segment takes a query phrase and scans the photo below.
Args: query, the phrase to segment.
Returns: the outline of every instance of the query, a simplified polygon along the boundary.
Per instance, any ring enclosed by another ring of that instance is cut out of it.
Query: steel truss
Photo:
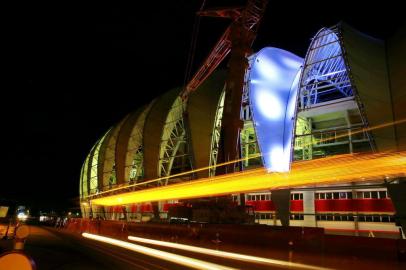
[[[146,117],[150,110],[152,106],[153,102],[145,108],[139,116],[129,138],[127,151],[125,161],[125,168],[124,181],[127,181],[131,184],[137,183],[140,180],[144,178],[144,174],[143,159],[144,155],[143,150],[143,130],[145,122]]]
[[[337,28],[322,28],[311,42],[310,48],[307,53],[300,83],[300,92],[299,109],[305,109],[310,108],[314,105],[332,100],[353,96],[353,90],[344,58],[339,37]]]
[[[170,176],[175,168],[178,172],[185,171],[192,168],[192,166],[187,139],[183,114],[186,105],[179,96],[173,104],[169,113],[168,114],[163,130],[160,148],[158,170],[158,177],[163,177]],[[174,182],[180,181],[179,179],[167,178],[159,182],[160,185],[167,185],[169,181]]]
[[[249,91],[247,85],[249,71],[247,70],[245,75],[243,92],[242,97],[240,118],[244,123],[243,127],[240,131],[240,138],[241,158],[245,159],[242,163],[242,169],[246,169],[252,165],[262,165],[262,161],[261,157],[253,158],[256,154],[260,153],[258,142],[257,140],[256,131],[253,124],[251,108],[249,100]]]
[[[211,146],[209,165],[210,166],[209,171],[209,177],[215,176],[216,167],[218,158],[219,148],[220,139],[221,133],[221,129],[223,113],[225,96],[225,91],[223,90],[220,97],[216,112],[215,118],[212,135]]]

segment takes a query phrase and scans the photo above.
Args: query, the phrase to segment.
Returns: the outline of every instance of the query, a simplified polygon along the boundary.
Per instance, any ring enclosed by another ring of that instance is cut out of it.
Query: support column
[[[351,154],[353,153],[353,149],[352,136],[351,123],[348,110],[346,110],[345,113],[345,117],[347,124],[347,130],[349,145],[349,153]]]
[[[355,236],[359,236],[359,221],[358,216],[359,212],[357,211],[352,213],[356,216],[354,216],[354,226]],[[357,193],[355,189],[352,189],[352,199],[355,200],[353,199],[358,199],[357,197]],[[355,184],[356,183],[352,183],[353,187]]]
[[[276,190],[272,191],[272,200],[276,208],[276,212],[277,218],[279,218],[281,222],[282,226],[289,226],[290,214],[290,189],[285,189],[283,190]]]
[[[303,191],[303,211],[304,215],[303,226],[308,227],[316,227],[315,205],[315,192],[313,191]]]
[[[404,233],[405,231],[406,233],[406,177],[402,178],[400,178],[397,183],[395,183],[387,184],[387,189],[390,197],[394,206],[396,213],[396,219],[400,225]]]
[[[159,217],[160,209],[159,202],[155,201],[156,202],[151,202],[151,204],[154,216],[153,219],[156,220],[160,220],[160,215]]]

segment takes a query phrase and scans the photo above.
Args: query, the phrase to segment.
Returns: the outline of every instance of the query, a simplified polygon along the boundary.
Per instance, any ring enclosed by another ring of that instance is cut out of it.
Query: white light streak
[[[158,250],[146,247],[123,241],[111,238],[93,234],[83,233],[82,236],[86,238],[110,244],[150,256],[189,267],[197,269],[214,270],[234,270],[236,269],[212,263],[206,262],[192,258]]]
[[[329,268],[326,268],[304,264],[291,262],[280,260],[266,258],[247,255],[235,253],[216,250],[187,245],[149,239],[132,236],[128,236],[128,239],[134,241],[147,244],[163,246],[203,254],[225,258],[237,260],[246,262],[266,264],[275,266],[275,265],[284,267],[305,269],[318,270],[324,270]]]

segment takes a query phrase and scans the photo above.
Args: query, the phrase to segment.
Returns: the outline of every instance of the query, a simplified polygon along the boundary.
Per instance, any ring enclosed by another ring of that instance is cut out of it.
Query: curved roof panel
[[[167,92],[157,99],[152,106],[152,107],[147,116],[145,123],[143,132],[144,164],[144,173],[145,179],[152,179],[158,177],[158,164],[161,141],[163,129],[168,113],[172,106],[175,100],[179,95],[181,88],[176,88]]]
[[[226,71],[220,71],[214,73],[195,91],[189,96],[187,109],[188,115],[188,124],[191,140],[194,164],[196,168],[200,168],[209,166],[210,158],[211,145],[215,118],[218,107],[220,97],[223,90],[226,78]],[[208,177],[208,171],[197,172],[197,178]]]
[[[354,29],[345,23],[340,23],[339,29],[342,40],[344,55],[351,73],[351,77],[353,84],[362,104],[369,126],[372,127],[385,123],[391,123],[394,119],[392,111],[392,103],[388,77],[385,43],[382,41],[368,36]],[[396,147],[395,133],[393,125],[388,127],[376,129],[371,131],[376,147],[378,151],[394,150]]]

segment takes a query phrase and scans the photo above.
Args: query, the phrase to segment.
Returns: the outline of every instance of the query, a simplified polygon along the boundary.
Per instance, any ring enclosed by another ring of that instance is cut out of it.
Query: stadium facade
[[[272,171],[288,171],[291,161],[307,160],[348,153],[406,150],[406,124],[390,125],[377,129],[373,127],[406,119],[406,41],[404,28],[385,42],[368,36],[343,23],[330,28],[321,28],[311,41],[305,57],[301,58],[289,52],[275,48],[265,48],[249,57],[249,66],[246,71],[240,118],[243,122],[239,144],[242,161],[239,167],[244,170],[265,166]],[[126,185],[160,178],[144,187],[160,186],[217,175],[215,165],[219,162],[219,152],[227,70],[215,71],[185,102],[181,97],[182,88],[173,89],[133,112],[107,131],[94,145],[83,164],[80,181],[80,192],[82,215],[86,217],[98,215],[108,219],[125,219],[129,221],[142,221],[154,215],[153,206],[149,203],[111,207],[93,206],[88,203],[88,196]],[[383,181],[360,185],[356,184],[323,186],[290,190],[289,214],[291,226],[323,227],[334,233],[358,234],[375,232],[386,236],[398,235],[399,227],[395,220],[395,210],[404,211],[395,206]],[[253,205],[258,224],[280,225],[271,191],[263,190],[243,195],[247,204]],[[178,201],[159,202],[159,216],[164,219],[169,207]],[[210,169],[175,177],[170,176],[205,166]],[[239,201],[238,195],[233,195],[234,200]]]

